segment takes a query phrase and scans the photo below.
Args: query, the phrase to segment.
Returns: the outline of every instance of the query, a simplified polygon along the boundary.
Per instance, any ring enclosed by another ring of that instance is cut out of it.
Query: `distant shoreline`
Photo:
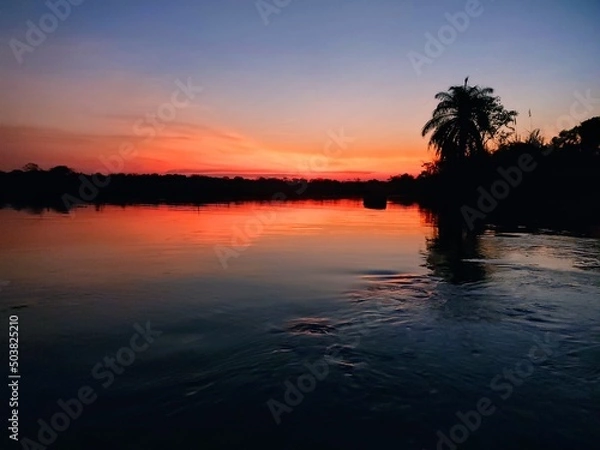
[[[24,169],[0,173],[0,206],[39,211],[49,208],[64,213],[82,205],[199,205],[254,201],[280,203],[286,201],[313,200],[364,199],[366,205],[378,209],[385,208],[386,201],[408,205],[414,204],[467,232],[477,232],[489,225],[516,227],[522,226],[579,229],[600,225],[600,153],[575,145],[557,147],[532,143],[518,142],[492,153],[463,160],[459,165],[440,167],[432,163],[417,177],[407,174],[391,177],[386,181],[344,181],[324,179],[215,177],[198,175],[114,174],[109,176],[78,173],[65,165],[42,171],[36,164],[28,164]]]

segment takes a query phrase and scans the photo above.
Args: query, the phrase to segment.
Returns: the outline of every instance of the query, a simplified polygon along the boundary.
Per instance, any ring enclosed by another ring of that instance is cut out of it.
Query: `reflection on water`
[[[387,210],[366,210],[356,201],[279,203],[250,203],[188,207],[111,207],[79,209],[73,215],[0,210],[0,288],[0,308],[4,315],[19,313],[22,345],[21,367],[28,386],[22,389],[21,424],[23,435],[36,436],[38,418],[49,419],[56,411],[57,399],[71,397],[83,384],[95,387],[100,397],[55,444],[60,449],[213,448],[437,448],[441,431],[446,436],[457,422],[457,412],[472,411],[483,396],[489,398],[497,409],[459,448],[593,448],[600,436],[597,425],[600,395],[600,247],[599,240],[567,235],[487,232],[477,235],[465,234],[455,218],[430,215],[416,208],[391,204]],[[129,342],[134,324],[149,322],[164,334],[105,390],[91,374],[91,367]],[[514,392],[506,400],[490,382],[523,362],[535,341],[551,338],[553,356],[511,385]],[[316,364],[328,370],[294,406],[286,404],[287,389]],[[287,406],[278,427],[267,404],[271,398]],[[231,251],[225,267],[217,249]]]
[[[431,220],[434,227],[434,236],[427,241],[427,262],[428,266],[436,276],[439,276],[452,283],[460,283],[481,281],[486,278],[488,269],[485,265],[475,261],[483,259],[485,250],[481,248],[482,242],[477,234],[464,232],[464,220],[458,215],[441,214],[436,216],[431,216]]]

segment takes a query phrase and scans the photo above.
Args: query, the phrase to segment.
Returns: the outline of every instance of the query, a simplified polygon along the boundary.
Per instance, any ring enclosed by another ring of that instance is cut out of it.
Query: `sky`
[[[567,125],[600,114],[600,3],[586,0],[449,0],[445,1],[379,0],[187,0],[130,2],[111,0],[9,0],[0,5],[0,170],[13,170],[33,161],[44,169],[63,164],[82,172],[191,173],[224,176],[296,176],[344,179],[382,179],[402,173],[418,174],[434,156],[420,132],[436,104],[434,94],[469,77],[470,83],[493,87],[507,108],[519,111],[518,131],[523,134],[532,128],[540,128],[548,139]],[[578,95],[597,99],[574,119],[571,115]]]

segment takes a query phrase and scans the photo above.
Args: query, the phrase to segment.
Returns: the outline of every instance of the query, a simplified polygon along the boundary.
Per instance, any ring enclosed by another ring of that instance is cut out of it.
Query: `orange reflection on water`
[[[6,279],[27,279],[36,274],[58,283],[96,283],[110,277],[116,282],[148,277],[180,276],[194,274],[222,274],[224,267],[218,253],[224,249],[235,252],[236,256],[229,259],[228,269],[260,271],[262,262],[276,258],[293,258],[294,264],[311,264],[314,258],[334,265],[338,258],[353,258],[363,263],[365,258],[386,258],[400,252],[417,256],[422,249],[430,228],[418,208],[392,205],[385,211],[366,210],[359,200],[311,201],[281,203],[251,202],[237,204],[176,207],[170,206],[146,206],[86,208],[78,209],[69,216],[52,212],[36,215],[6,209],[0,211],[0,245],[3,250],[0,268]]]

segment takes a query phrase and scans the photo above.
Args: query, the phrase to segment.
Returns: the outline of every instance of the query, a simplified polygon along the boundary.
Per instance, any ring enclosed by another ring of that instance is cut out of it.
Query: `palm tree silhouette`
[[[469,86],[467,77],[463,85],[451,86],[447,91],[437,93],[435,97],[439,102],[433,113],[431,118],[424,126],[422,130],[423,137],[431,133],[429,146],[434,148],[441,164],[451,166],[468,157],[486,153],[486,142],[494,138],[503,126],[512,129],[510,125],[517,115],[517,111],[507,111],[501,103],[499,97],[493,95],[494,91],[491,87]]]

